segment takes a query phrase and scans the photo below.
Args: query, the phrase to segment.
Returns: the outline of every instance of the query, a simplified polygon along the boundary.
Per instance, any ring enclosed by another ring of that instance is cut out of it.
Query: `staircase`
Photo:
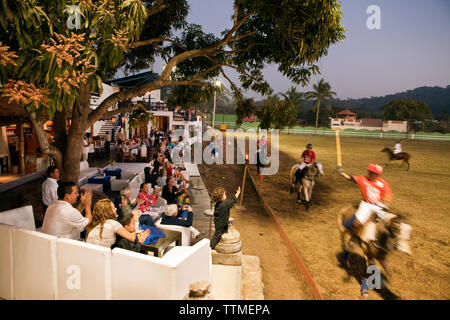
[[[106,133],[109,132],[111,133],[113,130],[115,126],[116,125],[112,123],[112,120],[106,120],[99,131],[98,135],[101,136],[106,136]],[[115,127],[114,140],[110,142],[115,142],[117,139],[117,135],[120,129],[120,126]]]

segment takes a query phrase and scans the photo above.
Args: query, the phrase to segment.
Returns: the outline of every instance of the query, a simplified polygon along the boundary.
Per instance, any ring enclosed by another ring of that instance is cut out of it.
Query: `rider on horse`
[[[401,140],[398,140],[395,145],[394,147],[393,154],[396,155],[397,155],[402,152]]]
[[[337,168],[339,174],[349,181],[353,181],[359,185],[361,189],[363,198],[356,213],[349,219],[342,223],[343,227],[349,230],[353,230],[356,234],[361,226],[365,224],[374,212],[382,220],[386,215],[388,206],[392,199],[392,192],[388,182],[379,177],[383,171],[382,167],[374,163],[370,163],[367,168],[367,176],[351,176],[345,173],[340,166]]]
[[[308,168],[315,164],[314,163],[316,159],[316,155],[314,151],[312,149],[312,144],[308,143],[306,146],[307,149],[302,152],[301,159],[302,161],[300,165],[298,165],[298,170],[300,170],[300,176],[303,177],[306,175]]]

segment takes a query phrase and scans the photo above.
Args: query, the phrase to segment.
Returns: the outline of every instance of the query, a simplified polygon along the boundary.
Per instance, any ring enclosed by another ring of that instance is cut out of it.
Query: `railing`
[[[351,131],[345,130],[339,134],[342,136],[355,137],[367,138],[382,139],[408,139],[434,141],[450,141],[450,134],[418,134],[395,132],[382,132],[378,131],[370,132],[365,132]],[[306,129],[294,128],[292,129],[283,129],[279,131],[279,133],[290,134],[314,134],[316,130],[312,129]],[[328,129],[317,129],[316,134],[319,135],[328,135],[332,136],[335,135],[335,131]],[[258,130],[258,127],[254,124],[243,123],[240,127],[242,129],[247,130],[251,129]],[[227,127],[231,129],[236,127],[235,122],[216,122],[215,127],[219,128],[222,123],[227,124]],[[211,125],[211,121],[207,121],[207,125]]]
[[[112,134],[111,139],[111,140],[114,144],[115,140],[115,134],[117,130],[117,128],[122,126],[122,115],[119,115],[117,120],[112,129],[111,136]]]

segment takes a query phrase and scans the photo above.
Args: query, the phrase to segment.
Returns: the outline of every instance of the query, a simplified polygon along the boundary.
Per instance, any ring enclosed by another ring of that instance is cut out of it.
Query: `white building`
[[[330,119],[330,128],[348,129],[361,130],[363,129],[368,130],[374,130],[379,131],[383,130],[384,132],[391,131],[406,132],[408,127],[408,121],[400,121],[375,119],[371,119],[367,118],[357,119],[357,114],[352,112],[349,110],[344,110],[336,114],[336,117]]]

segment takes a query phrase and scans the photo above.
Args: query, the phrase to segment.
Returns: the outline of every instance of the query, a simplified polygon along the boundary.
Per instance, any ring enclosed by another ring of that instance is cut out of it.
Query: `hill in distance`
[[[353,111],[361,111],[373,114],[382,114],[381,107],[394,100],[405,98],[411,99],[417,101],[426,103],[431,109],[435,118],[439,119],[446,115],[450,114],[450,84],[445,88],[436,86],[432,87],[421,87],[403,92],[387,95],[380,97],[376,97],[356,99],[345,99],[347,100],[336,99],[332,100],[332,106],[337,109],[338,108],[349,109]]]

